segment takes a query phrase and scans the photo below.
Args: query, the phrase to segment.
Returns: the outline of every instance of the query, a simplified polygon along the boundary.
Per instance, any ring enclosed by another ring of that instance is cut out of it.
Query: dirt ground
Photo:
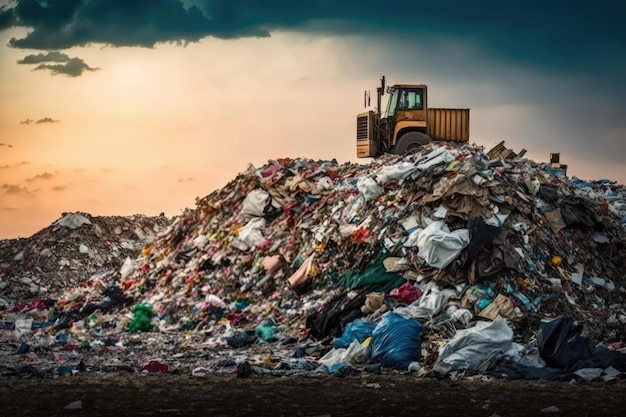
[[[118,416],[276,416],[328,417],[341,416],[471,416],[500,417],[548,415],[563,416],[625,416],[624,406],[626,395],[626,382],[574,384],[536,381],[498,381],[421,379],[408,375],[331,376],[315,377],[294,376],[284,377],[252,376],[248,378],[238,378],[234,375],[219,375],[204,377],[144,374],[86,374],[54,379],[0,379],[0,407],[3,416]],[[80,400],[80,408],[71,410],[64,407]]]

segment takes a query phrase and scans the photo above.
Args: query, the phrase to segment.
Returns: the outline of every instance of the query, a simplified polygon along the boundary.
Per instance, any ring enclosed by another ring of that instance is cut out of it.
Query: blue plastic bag
[[[373,330],[372,337],[372,358],[384,367],[396,369],[407,369],[410,363],[419,359],[421,352],[421,339],[423,332],[423,326],[417,321],[413,319],[406,319],[392,312],[385,315]]]
[[[375,326],[371,323],[363,319],[357,319],[347,325],[341,337],[336,338],[332,341],[332,345],[336,348],[348,348],[355,338],[359,343],[361,343],[371,336]]]

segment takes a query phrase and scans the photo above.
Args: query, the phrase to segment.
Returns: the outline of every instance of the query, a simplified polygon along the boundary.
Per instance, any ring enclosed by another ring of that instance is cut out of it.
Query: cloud
[[[4,190],[5,194],[16,195],[30,195],[33,193],[26,188],[27,187],[23,187],[18,184],[1,184],[0,189]]]
[[[52,75],[56,75],[63,74],[72,77],[77,77],[82,75],[86,71],[97,71],[101,69],[96,67],[91,67],[85,63],[83,59],[77,58],[72,58],[63,64],[41,64],[37,66],[34,70],[51,70]]]
[[[352,64],[344,72],[376,73],[407,76],[409,82],[422,75],[425,68],[435,74],[439,85],[472,86],[463,90],[471,95],[455,94],[460,103],[481,110],[520,103],[533,111],[532,117],[522,117],[512,112],[509,127],[526,145],[541,144],[571,151],[590,158],[619,160],[626,151],[626,125],[624,121],[626,88],[623,77],[626,72],[626,32],[623,28],[626,3],[613,0],[582,1],[550,2],[535,0],[508,2],[492,0],[449,0],[445,2],[386,0],[383,7],[378,0],[111,0],[17,0],[10,6],[0,7],[0,30],[12,27],[25,28],[24,34],[9,40],[10,47],[54,52],[78,46],[97,45],[149,47],[170,42],[184,44],[210,37],[225,39],[268,36],[278,31],[293,31],[310,34],[337,35],[363,39],[364,48],[346,51],[352,62],[365,61],[367,56],[376,56],[365,65]],[[77,57],[63,62],[40,62],[38,69],[75,77],[92,69]],[[549,125],[550,129],[537,128],[540,124]],[[416,9],[407,12],[409,3]]]
[[[75,57],[71,58],[66,54],[56,51],[51,51],[45,54],[41,53],[34,55],[27,55],[22,59],[17,61],[18,64],[40,64],[33,70],[50,70],[53,75],[63,74],[72,77],[77,77],[83,74],[84,71],[96,71],[100,68],[93,68],[86,64],[83,59]],[[48,64],[52,62],[57,64]]]
[[[45,117],[45,118],[40,119],[36,121],[36,124],[51,123],[58,123],[59,121],[60,120],[53,119],[49,117]]]
[[[14,146],[10,144],[0,143],[0,147],[6,147],[11,148]]]
[[[35,177],[27,178],[26,180],[27,182],[31,182],[37,180],[45,180],[52,179],[56,174],[57,173],[52,173],[44,172],[43,174],[39,174],[34,176]]]
[[[61,185],[59,186],[54,186],[50,189],[53,191],[63,191],[67,189],[69,185]]]
[[[0,5],[0,30],[15,26],[19,23],[15,21],[14,13],[14,9],[10,8],[6,5]]]
[[[27,161],[22,161],[22,162],[11,165],[6,164],[1,166],[0,165],[0,169],[8,169],[21,166],[28,165],[31,163]]]
[[[28,125],[35,124],[56,123],[60,122],[60,120],[54,119],[50,117],[45,117],[35,121],[35,120],[29,118],[22,121],[20,121],[20,124]]]
[[[66,62],[70,60],[69,56],[63,53],[56,51],[52,51],[45,54],[41,53],[34,55],[27,55],[22,59],[17,61],[18,64],[38,64],[48,62]]]
[[[591,8],[586,0],[570,0],[565,8],[561,3],[549,3],[539,0],[512,2],[449,0],[445,2],[420,2],[417,13],[406,13],[406,0],[387,0],[384,7],[376,0],[328,0],[306,1],[282,0],[199,0],[183,2],[179,0],[18,0],[13,7],[2,8],[0,16],[0,29],[16,26],[32,29],[22,38],[10,39],[10,47],[49,50],[96,44],[151,47],[160,42],[194,42],[208,36],[220,38],[264,37],[277,30],[289,30],[364,35],[383,35],[388,34],[429,36],[437,32],[475,41],[504,58],[522,63],[531,60],[550,65],[606,65],[608,61],[625,60],[618,55],[608,58],[606,52],[624,52],[622,18],[626,13],[626,4],[612,0],[597,0]],[[589,62],[585,58],[591,55],[604,58],[597,62]]]

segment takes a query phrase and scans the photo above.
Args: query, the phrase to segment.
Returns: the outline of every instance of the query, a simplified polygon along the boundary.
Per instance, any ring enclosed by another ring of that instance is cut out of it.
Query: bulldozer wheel
[[[401,136],[392,150],[392,153],[400,155],[403,155],[414,151],[423,145],[425,145],[432,142],[432,139],[427,135],[423,133],[419,132],[407,132]]]

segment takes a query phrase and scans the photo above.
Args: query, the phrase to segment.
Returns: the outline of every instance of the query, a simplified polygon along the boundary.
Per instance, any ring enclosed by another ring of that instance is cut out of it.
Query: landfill
[[[448,378],[481,377],[575,381],[610,381],[624,379],[626,368],[626,260],[622,255],[626,242],[626,187],[609,180],[588,181],[567,177],[564,171],[511,152],[495,155],[474,144],[433,143],[405,156],[385,155],[365,165],[295,158],[272,159],[259,168],[251,166],[223,187],[201,199],[172,219],[131,219],[127,230],[137,237],[132,245],[106,231],[96,232],[94,218],[84,213],[67,213],[52,226],[26,240],[0,241],[0,377],[55,377],[86,372],[182,373],[197,377],[228,372],[240,377],[297,375],[311,377],[392,372]],[[72,251],[60,250],[71,241]]]

